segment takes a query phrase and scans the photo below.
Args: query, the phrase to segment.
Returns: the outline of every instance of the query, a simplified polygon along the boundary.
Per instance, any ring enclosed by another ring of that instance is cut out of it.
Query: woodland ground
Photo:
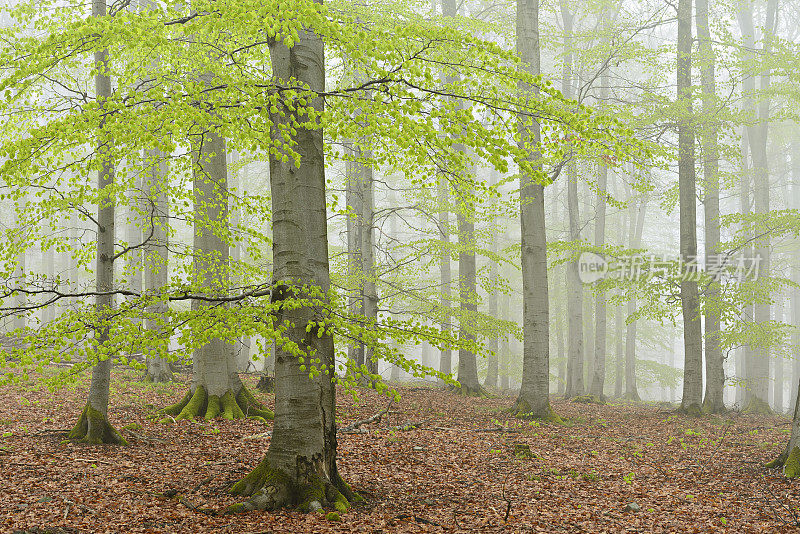
[[[224,490],[256,465],[268,445],[267,426],[256,421],[186,421],[164,425],[148,417],[158,408],[178,400],[187,387],[187,376],[170,385],[146,385],[136,380],[132,371],[116,371],[112,391],[111,421],[120,429],[131,424],[136,431],[123,430],[129,447],[89,446],[62,443],[63,431],[72,425],[85,401],[85,384],[55,392],[7,387],[0,390],[0,532],[71,532],[368,532],[794,532],[800,516],[800,481],[789,481],[762,466],[779,453],[788,437],[789,423],[785,418],[731,415],[696,419],[679,415],[666,406],[619,404],[601,406],[554,400],[556,410],[571,420],[567,426],[519,421],[504,413],[512,398],[470,399],[428,387],[401,387],[402,401],[393,405],[383,421],[365,426],[369,433],[339,435],[339,468],[345,479],[367,500],[333,522],[320,514],[254,512],[235,516],[210,516],[199,509],[218,510],[235,501]],[[363,389],[357,402],[340,391],[337,402],[341,426],[374,414],[389,403],[386,398]],[[642,508],[638,513],[623,511],[633,501]],[[392,429],[408,423],[420,424],[412,430]],[[519,454],[519,444],[527,444],[532,454]],[[272,395],[258,395],[270,406]],[[252,387],[256,377],[245,377]]]

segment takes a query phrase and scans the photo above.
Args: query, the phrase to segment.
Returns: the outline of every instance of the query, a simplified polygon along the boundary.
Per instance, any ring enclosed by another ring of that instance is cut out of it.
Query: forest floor
[[[173,424],[160,424],[151,417],[155,409],[179,400],[189,383],[185,375],[170,385],[147,385],[136,380],[132,372],[114,372],[110,415],[118,429],[132,424],[135,431],[123,430],[129,447],[85,446],[62,442],[85,402],[85,383],[52,393],[43,388],[0,388],[0,532],[70,533],[75,532],[240,532],[244,533],[309,532],[795,532],[800,518],[800,481],[790,481],[762,466],[782,450],[791,427],[787,418],[731,415],[695,419],[681,415],[665,405],[614,403],[603,406],[554,400],[554,408],[570,422],[560,425],[516,420],[504,412],[514,399],[502,396],[487,399],[464,398],[432,387],[400,387],[401,402],[393,404],[381,422],[363,426],[367,433],[340,434],[338,467],[343,476],[365,499],[334,523],[321,514],[253,512],[234,516],[208,515],[203,509],[220,510],[235,501],[224,490],[256,465],[269,444],[268,427],[256,421],[184,421]],[[362,390],[357,401],[340,391],[338,398],[339,427],[379,412],[389,401],[371,390]],[[624,510],[631,502],[639,506],[638,513]],[[258,395],[271,407],[272,395]],[[245,377],[252,388],[256,376]]]

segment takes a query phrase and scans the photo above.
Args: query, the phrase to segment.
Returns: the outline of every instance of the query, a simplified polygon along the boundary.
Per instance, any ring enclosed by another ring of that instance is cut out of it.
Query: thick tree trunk
[[[684,265],[697,260],[696,181],[694,135],[692,124],[692,110],[691,97],[692,0],[678,0],[678,11],[677,82],[678,100],[682,106],[682,114],[678,127],[679,169],[680,240],[680,252]],[[702,338],[699,295],[697,282],[690,273],[686,273],[680,284],[680,290],[684,328],[684,379],[681,409],[691,413],[700,413],[703,393]]]
[[[304,511],[312,511],[330,504],[342,512],[355,497],[338,473],[336,459],[335,390],[331,379],[334,368],[334,338],[318,326],[307,329],[308,322],[324,320],[326,312],[320,307],[280,307],[276,318],[284,336],[318,360],[319,373],[310,376],[309,371],[296,355],[278,348],[276,355],[275,423],[269,449],[258,467],[232,488],[232,493],[252,496],[245,502],[231,507],[230,511],[265,509],[297,505]],[[301,158],[300,167],[294,166],[292,157],[285,161],[270,154],[274,239],[274,280],[280,284],[273,296],[274,303],[305,296],[297,293],[304,284],[316,286],[326,295],[330,287],[327,230],[325,167],[322,130],[298,127],[292,139]],[[310,31],[301,30],[295,45],[288,49],[282,42],[270,43],[270,51],[275,78],[285,85],[295,79],[318,93],[325,90],[325,70],[322,40]],[[282,102],[280,113],[271,113],[274,140],[282,139],[277,125],[304,124],[308,119],[296,103]],[[311,101],[317,112],[322,112],[323,102],[320,97]]]
[[[534,177],[525,172],[520,172],[521,247],[523,316],[523,372],[520,393],[514,407],[516,413],[540,418],[557,419],[549,403],[549,307],[546,238],[546,224],[544,202],[544,186],[536,181]],[[517,0],[516,37],[516,50],[526,70],[533,75],[540,75],[539,0]],[[529,160],[536,169],[541,169],[539,146],[541,139],[540,126],[537,121],[519,117],[520,145],[529,152]],[[523,93],[537,95],[538,88],[520,84],[519,90]]]
[[[109,293],[114,283],[115,209],[114,194],[105,198],[101,197],[98,207],[96,278],[96,290],[98,294],[95,301],[98,324],[95,328],[95,337],[99,360],[93,368],[87,404],[81,414],[78,421],[69,434],[69,439],[96,444],[100,443],[125,444],[125,440],[110,423],[107,417],[113,355],[107,352],[106,344],[109,340],[109,327],[106,321],[114,306],[114,296]],[[104,124],[101,120],[98,135],[100,139],[96,154],[100,164],[98,175],[98,190],[104,193],[109,191],[114,185],[114,167],[103,145],[111,140],[105,139]],[[95,77],[95,86],[98,103],[102,106],[111,95],[111,81],[109,76],[104,73],[109,61],[107,49],[94,53],[94,60],[98,73]],[[106,0],[92,0],[92,17],[106,17]]]
[[[793,409],[793,418],[790,438],[784,451],[774,460],[766,465],[769,468],[777,468],[782,467],[784,475],[788,478],[795,478],[800,477],[800,381],[792,388],[796,390],[794,394],[795,402]]]

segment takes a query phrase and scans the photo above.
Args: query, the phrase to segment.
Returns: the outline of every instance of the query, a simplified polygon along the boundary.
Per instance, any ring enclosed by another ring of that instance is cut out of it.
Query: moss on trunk
[[[751,397],[744,409],[742,411],[743,414],[756,415],[774,415],[774,413],[767,402],[755,396],[751,396]]]
[[[230,389],[221,397],[214,395],[208,396],[205,387],[197,386],[194,391],[188,391],[181,401],[176,404],[166,407],[160,411],[164,414],[174,416],[176,420],[191,419],[198,417],[203,417],[207,419],[212,419],[218,417],[231,420],[235,419],[250,418],[266,421],[274,418],[273,412],[265,408],[243,385],[236,396]]]
[[[106,444],[127,445],[126,441],[115,428],[111,425],[106,416],[99,411],[93,408],[87,403],[81,414],[77,423],[68,435],[68,439],[71,440],[89,444]]]
[[[340,513],[346,512],[352,502],[363,501],[361,497],[354,493],[348,485],[337,474],[333,480],[328,480],[317,474],[307,477],[307,481],[301,484],[294,481],[290,475],[281,470],[273,468],[265,457],[255,469],[229,489],[230,494],[249,497],[246,501],[232,505],[227,509],[226,513],[238,513],[256,510],[273,510],[286,507],[295,507],[300,511],[305,513],[333,509]]]
[[[523,419],[540,420],[557,424],[565,424],[565,422],[552,408],[548,403],[546,409],[541,413],[537,413],[527,401],[518,398],[514,405],[511,407],[510,411],[516,418]]]

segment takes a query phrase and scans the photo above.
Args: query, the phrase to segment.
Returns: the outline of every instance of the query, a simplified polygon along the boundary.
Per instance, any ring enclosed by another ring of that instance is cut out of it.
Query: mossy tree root
[[[243,479],[232,486],[228,492],[234,495],[249,497],[246,501],[229,506],[225,513],[239,513],[256,510],[275,510],[280,508],[295,507],[300,511],[305,513],[319,511],[332,508],[341,513],[345,513],[352,503],[363,500],[337,475],[335,480],[329,481],[315,475],[310,477],[308,482],[301,485],[292,482],[291,477],[282,471],[272,467],[265,458],[260,464]]]
[[[475,386],[467,386],[463,385],[459,386],[452,386],[451,391],[456,394],[467,397],[486,398],[490,398],[489,392],[482,386],[479,384]]]
[[[800,477],[800,447],[795,446],[791,451],[785,450],[774,460],[765,465],[768,468],[783,468],[783,472],[786,477],[791,479]]]
[[[274,414],[259,403],[246,387],[242,386],[236,397],[230,389],[221,397],[214,395],[208,395],[204,386],[197,386],[193,392],[189,391],[179,403],[160,410],[165,414],[175,416],[175,420],[192,419],[196,417],[203,417],[208,420],[219,417],[228,420],[250,418],[265,420],[274,418]]]
[[[104,444],[127,445],[126,441],[116,429],[110,423],[105,415],[93,408],[87,403],[80,416],[78,421],[68,435],[69,440],[90,444]]]
[[[752,396],[745,407],[742,411],[743,414],[754,415],[774,415],[774,413],[767,402],[757,397]]]
[[[153,374],[149,371],[145,371],[144,382],[149,383],[168,383],[173,380],[173,376],[170,370],[162,370],[156,374]]]
[[[707,396],[703,402],[702,409],[703,413],[708,414],[724,414],[728,411],[723,402],[712,402]]]
[[[552,408],[548,403],[547,407],[539,413],[526,401],[518,398],[514,405],[509,409],[510,413],[519,419],[534,420],[538,420],[562,425],[566,423]]]

